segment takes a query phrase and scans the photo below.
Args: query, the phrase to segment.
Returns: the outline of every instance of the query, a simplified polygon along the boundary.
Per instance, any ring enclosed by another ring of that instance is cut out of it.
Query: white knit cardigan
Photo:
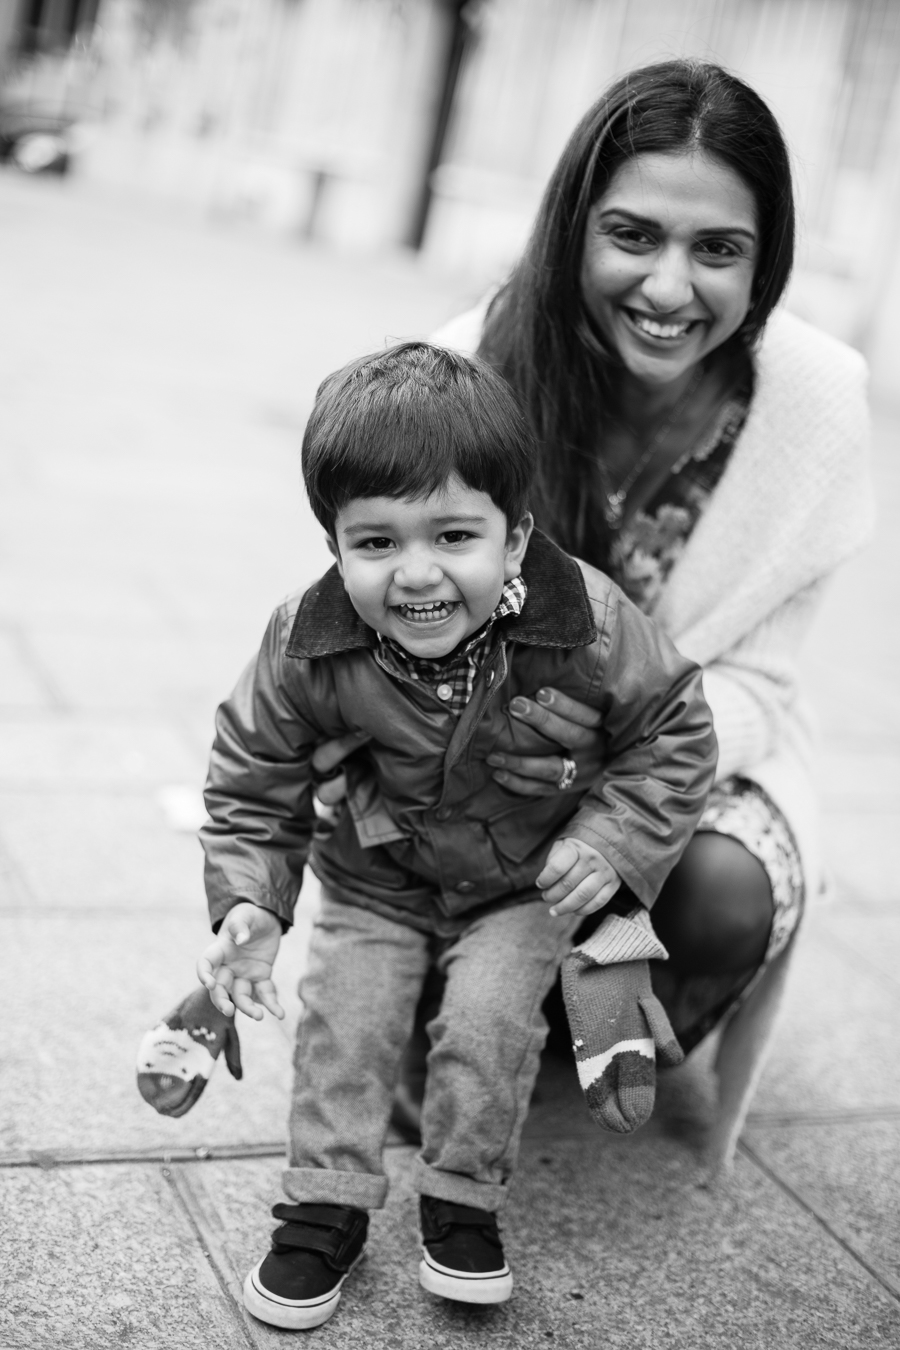
[[[705,692],[713,713],[719,748],[718,778],[738,773],[760,784],[779,805],[794,830],[802,858],[808,896],[821,889],[822,875],[809,717],[797,687],[796,657],[830,574],[868,539],[873,521],[873,497],[869,469],[865,363],[858,353],[784,311],[771,318],[756,354],[754,394],[748,416],[723,475],[671,573],[652,614],[684,653],[703,667]],[[486,309],[485,302],[437,331],[433,341],[464,351],[476,350]]]

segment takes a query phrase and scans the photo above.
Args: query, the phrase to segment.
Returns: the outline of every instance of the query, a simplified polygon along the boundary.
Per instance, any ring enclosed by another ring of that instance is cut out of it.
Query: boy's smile
[[[428,497],[413,500],[382,497],[353,499],[336,514],[334,541],[329,541],[350,599],[361,618],[381,635],[393,639],[413,656],[429,659],[443,658],[485,623],[499,603],[505,583],[519,575],[533,524],[529,514],[510,532],[505,515],[487,494],[469,487],[453,474],[444,487]]]

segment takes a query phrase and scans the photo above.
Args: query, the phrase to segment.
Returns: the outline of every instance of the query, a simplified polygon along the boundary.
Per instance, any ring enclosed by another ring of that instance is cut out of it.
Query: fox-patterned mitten
[[[201,986],[186,997],[153,1029],[147,1032],[140,1043],[137,1061],[137,1086],[143,1098],[161,1114],[176,1117],[183,1115],[192,1107],[204,1090],[220,1053],[224,1050],[225,1061],[233,1077],[240,1080],[242,1073],[239,1039],[233,1018],[226,1016],[212,1004],[207,990]]]
[[[592,1115],[604,1129],[628,1134],[649,1120],[655,1100],[656,1060],[671,1067],[685,1058],[663,1008],[652,992],[648,959],[667,959],[667,953],[652,929],[648,912],[638,907],[625,916],[610,913],[592,935],[568,955],[562,967],[563,992],[580,1082]]]

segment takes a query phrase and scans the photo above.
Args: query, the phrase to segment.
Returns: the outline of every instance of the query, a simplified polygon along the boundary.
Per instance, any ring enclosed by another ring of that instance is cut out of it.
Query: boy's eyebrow
[[[375,521],[364,521],[351,525],[342,527],[344,535],[351,536],[379,532],[390,533],[393,527],[390,523]],[[451,515],[431,517],[431,523],[437,526],[444,526],[451,524],[484,525],[488,518],[483,515],[451,514]]]
[[[651,217],[645,216],[622,207],[612,205],[600,213],[602,219],[612,215],[619,216],[633,223],[659,229],[661,222]],[[740,234],[755,242],[757,237],[754,231],[739,225],[723,225],[710,228],[706,228],[696,231],[697,237],[706,237],[719,236],[725,234]]]

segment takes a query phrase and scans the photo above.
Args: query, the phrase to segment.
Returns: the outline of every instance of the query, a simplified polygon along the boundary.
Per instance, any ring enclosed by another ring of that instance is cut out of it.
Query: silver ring
[[[577,774],[577,766],[574,760],[567,758],[562,758],[563,770],[557,784],[558,789],[562,791],[568,789],[574,784]]]

